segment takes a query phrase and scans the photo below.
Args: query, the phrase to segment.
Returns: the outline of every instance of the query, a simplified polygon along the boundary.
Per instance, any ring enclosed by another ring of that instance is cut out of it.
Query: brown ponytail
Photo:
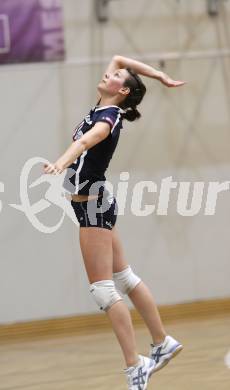
[[[140,112],[138,111],[136,107],[131,107],[127,109],[125,113],[122,114],[123,118],[127,120],[132,122],[133,121],[140,118],[141,116]]]

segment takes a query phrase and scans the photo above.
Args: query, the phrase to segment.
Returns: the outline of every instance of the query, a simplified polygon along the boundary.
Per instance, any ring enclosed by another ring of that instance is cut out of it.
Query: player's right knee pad
[[[90,291],[101,310],[107,311],[115,302],[122,300],[122,298],[117,291],[115,287],[114,282],[113,280],[101,280],[90,284]]]
[[[123,294],[129,294],[141,281],[141,280],[132,270],[130,266],[127,267],[127,268],[122,271],[117,273],[113,273],[113,279],[118,290]]]

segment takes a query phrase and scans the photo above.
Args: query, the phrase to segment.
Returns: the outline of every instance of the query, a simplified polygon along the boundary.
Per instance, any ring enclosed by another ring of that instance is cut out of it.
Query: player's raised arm
[[[107,69],[106,72],[113,72],[117,69],[128,68],[130,68],[138,74],[141,75],[158,80],[166,86],[169,87],[176,87],[184,85],[186,83],[183,81],[178,81],[174,80],[165,73],[150,66],[142,62],[129,58],[118,55],[115,55],[112,60]]]

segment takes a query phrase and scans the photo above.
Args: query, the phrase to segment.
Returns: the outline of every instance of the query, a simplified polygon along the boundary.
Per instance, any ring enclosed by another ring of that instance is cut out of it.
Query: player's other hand
[[[44,164],[43,169],[44,167],[44,173],[47,174],[51,174],[55,175],[60,174],[64,171],[63,170],[58,164],[49,163],[45,163],[47,164]]]

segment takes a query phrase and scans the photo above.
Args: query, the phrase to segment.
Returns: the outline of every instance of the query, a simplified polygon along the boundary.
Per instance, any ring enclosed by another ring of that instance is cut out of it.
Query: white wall
[[[27,160],[36,156],[55,160],[71,140],[71,135],[74,125],[79,122],[95,101],[95,88],[104,68],[103,59],[117,53],[140,57],[158,52],[191,50],[198,51],[229,47],[228,27],[230,19],[230,2],[223,3],[220,18],[210,19],[206,14],[205,1],[150,1],[117,0],[110,3],[110,21],[104,25],[99,25],[93,16],[93,1],[64,0],[67,55],[67,64],[44,64],[4,66],[0,68],[0,102],[1,121],[0,144],[0,182],[4,183],[4,191],[0,196],[3,206],[0,216],[0,323],[64,316],[98,311],[88,291],[88,285],[80,253],[77,228],[67,216],[60,228],[52,234],[44,234],[34,228],[25,214],[9,205],[20,204],[20,174]],[[204,216],[204,203],[199,214],[192,217],[179,216],[176,208],[177,190],[172,193],[168,216],[160,216],[155,213],[147,217],[136,217],[130,211],[132,189],[137,181],[148,180],[156,182],[159,186],[162,179],[171,175],[175,181],[204,181],[207,190],[208,181],[229,181],[230,157],[230,132],[229,57],[216,59],[185,59],[167,62],[165,70],[174,77],[188,80],[188,85],[182,89],[167,89],[155,81],[144,79],[149,90],[141,108],[143,118],[135,124],[126,124],[116,153],[110,167],[108,178],[114,183],[115,191],[120,172],[126,171],[130,172],[129,195],[125,216],[119,216],[117,225],[123,241],[128,260],[149,286],[160,304],[164,304],[230,296],[229,233],[229,190],[220,194],[215,216]],[[43,223],[52,226],[60,220],[62,212],[57,206],[53,205],[37,215]],[[31,204],[44,199],[49,183],[43,183],[28,190]],[[36,165],[28,178],[30,184],[41,175],[41,165]],[[144,194],[146,203],[157,203],[159,192],[155,196]],[[149,61],[157,68],[159,63]],[[99,58],[98,64],[90,64]]]

